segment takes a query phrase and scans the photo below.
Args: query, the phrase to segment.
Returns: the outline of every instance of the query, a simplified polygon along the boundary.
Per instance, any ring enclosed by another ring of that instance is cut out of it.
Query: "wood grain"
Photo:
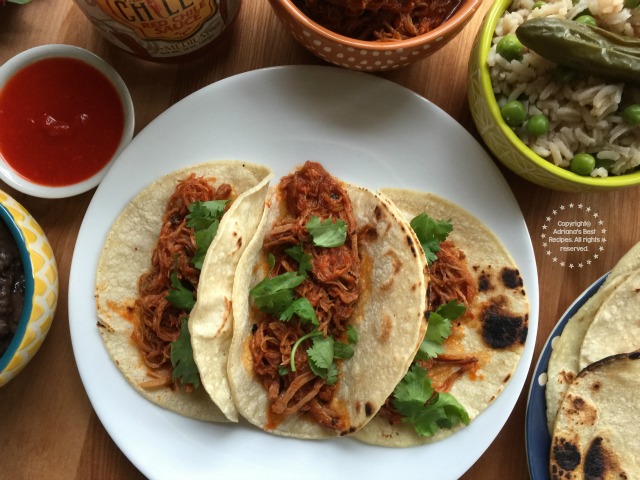
[[[60,271],[60,300],[52,328],[41,350],[21,374],[0,391],[0,477],[10,479],[52,478],[57,479],[134,479],[143,477],[113,443],[95,415],[80,380],[73,355],[69,332],[67,303],[69,274],[75,240],[92,192],[71,199],[43,200],[21,194],[4,185],[0,186],[26,207],[41,224],[53,247]],[[159,65],[135,59],[105,42],[73,3],[67,0],[39,0],[23,6],[10,4],[0,7],[0,64],[25,49],[41,44],[62,43],[80,46],[96,53],[114,66],[130,89],[136,111],[136,133],[173,104],[202,87],[232,75],[268,66],[323,63],[295,42],[281,26],[265,0],[245,0],[235,24],[219,47],[204,58],[190,63]],[[578,294],[616,263],[620,256],[640,239],[640,226],[637,209],[640,204],[640,189],[634,188],[610,193],[572,194],[551,191],[526,182],[500,166],[516,196],[531,235],[538,266],[540,294],[540,317],[534,364],[553,325]],[[431,57],[403,69],[380,75],[423,96],[447,112],[479,139],[467,106],[466,83],[467,62],[472,42],[491,2],[485,1],[477,15],[458,37]],[[597,261],[585,268],[562,268],[547,256],[540,240],[546,217],[555,209],[572,202],[593,206],[606,221],[608,242],[606,249]],[[466,480],[528,479],[524,438],[524,423],[527,383],[513,412],[504,428],[486,452],[462,478]]]

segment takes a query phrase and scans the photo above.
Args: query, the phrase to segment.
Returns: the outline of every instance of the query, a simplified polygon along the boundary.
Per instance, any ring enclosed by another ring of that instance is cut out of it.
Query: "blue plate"
[[[600,287],[608,275],[608,273],[601,277],[584,291],[565,312],[553,329],[543,348],[534,371],[531,382],[525,419],[525,437],[529,472],[532,480],[550,480],[549,467],[549,456],[551,440],[547,427],[545,389],[548,364],[552,349],[552,341],[561,334],[567,322]]]

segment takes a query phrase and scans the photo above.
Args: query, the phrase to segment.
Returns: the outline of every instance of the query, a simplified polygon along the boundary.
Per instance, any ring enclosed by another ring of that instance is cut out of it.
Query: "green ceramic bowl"
[[[468,72],[468,96],[473,119],[484,142],[501,163],[518,175],[541,186],[556,190],[573,192],[596,191],[608,191],[640,184],[640,171],[624,175],[596,178],[578,175],[566,169],[558,167],[536,154],[524,144],[503,120],[492,89],[489,71],[486,60],[489,52],[494,31],[499,19],[511,3],[511,0],[496,0],[487,14],[477,35],[472,50]]]

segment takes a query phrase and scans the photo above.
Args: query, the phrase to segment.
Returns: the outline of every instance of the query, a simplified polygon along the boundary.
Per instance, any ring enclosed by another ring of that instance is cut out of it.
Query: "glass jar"
[[[73,0],[106,39],[123,50],[145,60],[160,61],[175,61],[194,56],[213,44],[234,19],[239,9],[241,0]]]

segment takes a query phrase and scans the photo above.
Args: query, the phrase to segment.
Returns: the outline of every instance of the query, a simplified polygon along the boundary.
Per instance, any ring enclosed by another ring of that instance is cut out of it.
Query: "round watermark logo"
[[[607,241],[606,235],[607,231],[604,219],[600,218],[599,213],[591,207],[581,203],[568,203],[553,210],[545,217],[540,238],[545,257],[562,267],[573,269],[578,268],[585,268],[598,260],[605,250]]]

